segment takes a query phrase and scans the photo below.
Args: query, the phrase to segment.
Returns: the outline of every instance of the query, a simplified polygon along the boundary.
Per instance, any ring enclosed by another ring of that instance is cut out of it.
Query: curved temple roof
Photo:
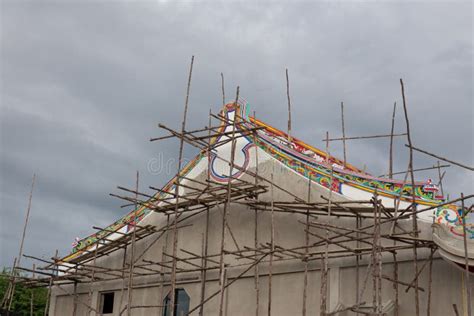
[[[230,111],[236,113],[237,130],[253,129],[257,131],[252,136],[248,133],[242,134],[249,142],[257,146],[277,160],[297,173],[327,188],[344,195],[343,187],[352,188],[373,194],[376,189],[380,196],[393,199],[400,198],[401,201],[411,202],[413,186],[402,181],[374,177],[350,164],[330,155],[323,151],[313,147],[294,137],[289,137],[286,133],[271,126],[249,115],[249,105],[240,99],[237,105],[227,104],[220,112],[221,116],[228,119]],[[135,222],[139,223],[151,210],[144,205],[139,207],[137,211],[133,210],[106,228],[78,241],[70,255],[62,260],[67,261],[79,257],[82,252],[91,247],[100,239],[112,234],[125,227],[131,224]],[[416,182],[414,186],[416,204],[427,206],[436,206],[444,202],[443,198],[436,195],[437,188],[429,182]],[[457,208],[450,204],[437,211],[436,218],[446,219],[454,214],[454,222],[459,222],[459,216]],[[165,192],[173,192],[175,177],[168,182],[161,191],[148,200],[149,206],[156,206],[156,201],[165,196]],[[180,171],[180,177],[185,176],[208,154],[204,149]],[[223,132],[226,127],[224,118],[218,131]],[[211,140],[211,146],[217,143],[221,137],[217,137]],[[470,235],[474,238],[474,233],[469,230]]]

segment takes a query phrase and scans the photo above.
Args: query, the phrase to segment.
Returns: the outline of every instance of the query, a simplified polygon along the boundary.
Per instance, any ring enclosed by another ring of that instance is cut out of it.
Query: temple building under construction
[[[133,208],[127,215],[107,227],[96,227],[97,233],[77,241],[70,255],[44,262],[43,272],[33,279],[16,280],[32,286],[47,286],[50,290],[49,315],[261,315],[456,315],[468,315],[472,307],[474,252],[474,221],[469,204],[472,194],[448,201],[433,181],[415,181],[412,163],[401,181],[391,176],[377,177],[329,154],[329,144],[324,151],[308,145],[292,135],[272,127],[253,116],[247,102],[237,97],[235,102],[227,103],[218,114],[211,114],[207,128],[189,131],[183,127],[179,132],[161,125],[168,134],[153,141],[175,137],[180,145],[178,172],[163,188],[149,187],[155,191],[151,194],[140,191],[138,173],[136,188],[121,188],[115,196]],[[183,162],[183,145],[199,148],[199,154],[185,166]]]

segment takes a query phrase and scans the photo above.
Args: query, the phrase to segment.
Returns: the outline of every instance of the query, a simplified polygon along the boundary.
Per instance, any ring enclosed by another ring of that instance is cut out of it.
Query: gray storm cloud
[[[105,226],[129,211],[120,207],[121,201],[108,196],[118,185],[133,186],[135,169],[141,171],[141,189],[164,184],[172,175],[166,170],[158,174],[147,170],[150,160],[160,157],[164,162],[176,156],[177,142],[149,143],[148,138],[164,134],[156,127],[159,122],[178,128],[181,119],[190,55],[196,56],[191,90],[189,128],[206,126],[209,108],[218,112],[221,102],[219,73],[224,72],[228,99],[234,99],[237,85],[260,119],[284,130],[286,126],[285,68],[289,68],[293,114],[293,135],[322,149],[325,131],[340,137],[340,102],[344,100],[346,111],[346,133],[352,136],[389,133],[393,101],[398,103],[396,131],[402,133],[406,127],[402,118],[399,78],[404,78],[415,145],[469,165],[473,164],[472,3],[375,2],[297,3],[225,4],[221,3],[177,4],[153,2],[36,2],[1,1],[1,130],[0,265],[10,265],[17,251],[32,173],[37,173],[38,179],[33,198],[32,214],[24,253],[48,257],[57,249],[66,255],[74,238],[92,233],[92,225]],[[348,160],[361,168],[365,165],[372,174],[385,174],[388,167],[388,140],[348,142]],[[448,169],[444,184],[451,196],[473,192],[472,175],[456,167]],[[396,142],[395,170],[406,170],[407,160],[406,139],[398,138]],[[436,160],[416,154],[415,167],[431,166]],[[341,156],[341,144],[333,144],[330,152]],[[420,173],[417,178],[433,177],[435,173]],[[191,158],[195,151],[187,148],[186,155]]]

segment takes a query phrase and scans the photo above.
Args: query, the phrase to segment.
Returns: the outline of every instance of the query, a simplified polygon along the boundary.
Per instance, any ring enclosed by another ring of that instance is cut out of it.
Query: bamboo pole
[[[134,261],[135,249],[137,224],[138,218],[138,205],[136,202],[135,204],[134,219],[133,224],[133,228],[131,245],[130,249],[131,249],[129,269],[128,287],[127,292],[128,296],[127,305],[127,315],[130,316],[131,314],[131,310],[133,294],[133,281]],[[139,173],[137,170],[136,175],[136,192],[138,193],[139,179]],[[137,193],[136,193],[135,199],[139,198]]]
[[[425,154],[443,161],[453,164],[471,171],[474,171],[474,168],[465,165],[451,160],[440,156],[436,155],[424,150],[418,148],[413,146],[409,143],[410,144],[405,144],[405,146],[411,149]]]
[[[328,138],[321,140],[324,141],[340,141],[351,140],[370,139],[379,138],[390,137],[394,137],[405,136],[408,134],[404,133],[400,133],[402,134],[384,134],[380,135],[360,136],[350,137],[332,138]]]
[[[255,315],[258,316],[259,314],[260,297],[259,282],[259,264],[256,264],[254,271],[254,282],[256,302],[255,311]],[[258,229],[259,225],[258,216],[258,210],[259,209],[255,208],[254,219],[254,248],[257,249],[259,241]],[[254,182],[255,186],[257,186],[259,181],[258,175],[259,173],[259,165],[258,150],[258,146],[255,146],[255,158],[256,162]],[[256,142],[256,132],[254,132],[252,136],[255,144]],[[259,201],[259,197],[257,194],[256,199],[257,203]],[[254,110],[254,117],[256,120],[256,114]],[[259,253],[255,250],[255,256]]]
[[[125,271],[127,258],[127,247],[124,247],[123,249],[122,264],[122,269],[121,273],[122,279],[122,284],[120,294],[119,304],[119,308],[122,309],[123,300],[124,296],[125,287],[126,285],[125,281],[126,281],[125,275]]]
[[[444,174],[442,176],[441,171],[441,167],[439,160],[437,162],[438,178],[438,184],[440,188],[441,194],[444,198],[444,192],[443,185],[442,181]]]
[[[205,258],[206,255],[205,252],[206,245],[205,234],[201,234],[202,236],[201,255],[202,253],[201,264],[202,267],[201,272],[201,295],[200,297],[201,303],[204,301],[205,295],[206,271],[207,273],[207,261]],[[204,304],[203,306],[202,304],[199,310],[199,316],[203,315]]]
[[[326,162],[328,165],[330,161],[329,158],[330,160],[329,149],[329,133],[330,132],[326,131],[326,141],[325,139],[326,145]]]
[[[412,186],[412,202],[414,210],[416,211],[415,198],[415,183],[413,169],[413,150],[410,132],[410,127],[407,109],[404,87],[403,81],[404,80],[400,79],[401,90],[405,117],[407,133],[407,139],[410,147],[409,156],[409,167]],[[416,316],[419,316],[420,311],[419,308],[419,302],[418,279],[415,282],[415,306]],[[417,247],[415,242],[413,246],[414,262],[414,268],[415,276],[418,272]],[[413,229],[413,233],[416,239],[418,236],[418,231],[417,216],[413,215],[412,219]]]
[[[307,258],[309,251],[309,220],[310,214],[308,208],[306,216],[305,231],[305,242],[306,248],[305,246],[304,267],[304,271],[303,292],[302,315],[306,316],[307,295],[308,279],[308,262]],[[311,180],[309,177],[308,182],[308,191],[307,196],[308,203],[312,202],[311,201]]]
[[[270,241],[271,247],[269,267],[268,278],[268,303],[267,316],[271,316],[272,310],[272,286],[273,260],[275,248],[274,236],[275,232],[274,227],[274,204],[273,206],[274,201],[273,178],[273,170],[272,170],[271,177],[270,189],[271,199],[271,228]],[[274,165],[272,163],[272,168],[273,168]]]
[[[356,301],[356,305],[360,304],[361,297],[359,296],[360,286],[360,262],[361,258],[360,253],[356,252]],[[360,249],[360,237],[361,233],[360,230],[361,222],[361,218],[358,213],[356,216],[356,238],[357,238],[356,243],[356,247]],[[358,311],[355,315],[359,315]]]
[[[224,261],[225,239],[225,233],[227,225],[227,216],[228,208],[230,207],[231,199],[232,173],[233,173],[234,165],[236,142],[235,134],[236,130],[237,112],[237,107],[239,96],[239,87],[237,87],[236,97],[234,105],[234,116],[232,122],[232,133],[231,137],[232,141],[231,146],[231,154],[229,168],[229,175],[226,189],[227,191],[227,195],[223,210],[222,223],[221,243],[220,248],[220,266],[219,270],[220,278],[220,297],[219,312],[219,316],[223,316],[223,311],[225,292],[225,265]]]
[[[21,240],[19,249],[19,253],[17,259],[16,264],[13,268],[13,271],[16,267],[21,265],[21,258],[23,255],[23,248],[26,235],[26,232],[29,220],[30,212],[31,208],[33,191],[36,177],[36,174],[33,174],[32,182],[28,202],[27,212],[25,218]],[[9,284],[10,291],[6,290],[9,296],[7,311],[10,311],[14,296],[15,292],[15,274],[13,274],[13,278],[12,278],[10,283]]]
[[[160,287],[160,296],[159,301],[162,302],[163,302],[165,296],[164,292],[165,272],[165,267],[164,265],[160,265],[160,274],[161,278]],[[161,258],[162,262],[166,260],[164,259],[167,249],[168,241],[166,240],[164,246],[163,244],[162,249]],[[163,306],[160,312],[164,313],[163,312],[163,308],[164,310],[165,306]],[[169,222],[169,215],[168,217],[168,224]],[[167,236],[168,238],[168,233]]]
[[[34,291],[33,288],[31,292],[30,303],[30,316],[33,316],[34,312]],[[35,279],[35,272],[36,268],[35,264],[33,264],[32,269],[33,271],[32,278]]]
[[[432,287],[432,275],[433,259],[434,251],[435,253],[436,249],[431,249],[429,260],[429,269],[428,274],[429,278],[428,289],[427,308],[427,316],[430,316],[431,314],[431,307]]]
[[[378,281],[377,277],[378,255],[377,256],[378,250],[377,244],[378,242],[378,231],[379,227],[378,218],[378,203],[377,190],[375,190],[374,195],[374,211],[373,215],[374,217],[373,240],[372,245],[373,249],[372,256],[372,281],[373,285],[372,294],[372,309],[374,313],[378,313],[377,296],[377,281]]]
[[[393,277],[395,281],[394,283],[393,281],[393,285],[395,292],[395,299],[394,316],[398,316],[399,314],[399,296],[398,277],[398,267],[397,254],[396,250],[392,252],[393,258],[394,268],[393,266],[394,271],[394,275]]]
[[[464,195],[462,192],[461,195],[462,201],[461,199],[462,207],[462,215],[461,220],[462,218],[463,236],[464,253],[465,265],[465,282],[466,286],[467,306],[467,316],[471,316],[472,310],[471,290],[469,266],[468,250],[467,243],[467,239],[466,222],[465,217],[467,214],[466,209],[464,203]]]
[[[344,163],[344,167],[346,167],[347,160],[346,157],[346,139],[345,132],[344,115],[344,104],[345,103],[341,102],[341,120],[342,126],[343,144],[343,149]]]
[[[75,280],[73,287],[73,311],[72,315],[75,316],[77,315],[78,300],[77,287],[78,282],[76,281]]]
[[[93,286],[94,285],[95,277],[95,269],[93,269],[92,272],[90,286],[88,295],[88,299],[87,303],[90,307],[92,304]],[[99,245],[97,244],[95,248],[94,253],[93,266],[96,266],[96,262],[98,249]],[[92,310],[89,310],[89,315],[91,311]]]
[[[44,312],[44,316],[47,316],[49,312],[50,303],[51,297],[51,291],[53,283],[53,278],[54,277],[50,276],[46,300]],[[55,257],[55,261],[58,257],[58,249],[56,249],[54,259]],[[53,272],[54,270],[55,269],[53,265]]]
[[[451,166],[447,164],[448,165],[440,165],[439,167],[435,165],[436,166],[421,168],[413,169],[413,172],[424,171],[441,168],[446,168]],[[404,170],[406,171],[394,172],[393,171],[392,176],[401,174],[405,174],[411,171],[409,170]],[[380,178],[383,177],[390,176],[390,174],[383,174],[381,175],[376,176]]]
[[[222,96],[223,106],[225,106],[225,91],[224,76],[222,72],[221,73],[221,84]],[[211,126],[209,123],[209,127]]]
[[[206,209],[206,215],[205,234],[203,240],[203,244],[202,255],[203,257],[201,262],[203,269],[201,272],[201,295],[200,299],[201,305],[199,309],[199,315],[202,316],[204,315],[204,305],[203,303],[205,298],[207,277],[207,260],[206,259],[208,255],[209,226],[210,214],[210,209],[208,206]],[[210,175],[211,153],[211,140],[209,136],[208,141],[207,154],[207,180],[210,181]],[[224,78],[223,73],[221,73],[222,84],[222,88],[223,106],[225,106],[225,101]],[[211,126],[211,108],[209,111],[208,125]],[[211,131],[209,129],[208,134],[210,135]]]
[[[288,141],[291,141],[291,104],[290,99],[289,82],[288,69],[286,69],[286,84],[288,108]]]
[[[321,278],[321,284],[320,293],[321,297],[320,312],[321,315],[326,315],[327,311],[327,294],[328,290],[327,281],[328,270],[329,238],[329,231],[326,227],[325,232],[325,245],[324,256],[322,261]],[[332,201],[333,172],[334,170],[331,164],[330,182],[329,185],[329,194],[327,210],[328,210],[326,218],[326,224],[329,224],[329,219],[331,215]],[[329,148],[329,143],[330,142],[326,141],[326,150],[328,162],[329,162],[329,155],[330,157]],[[326,139],[329,139],[329,133],[327,130],[326,135]]]
[[[31,190],[29,196],[28,202],[27,213],[25,219],[21,241],[20,245],[18,258],[17,263],[18,266],[22,265],[21,264],[21,258],[23,255],[23,251],[24,241],[26,236],[26,232],[29,220],[30,212],[31,208],[33,191],[36,177],[36,174],[34,174],[32,179]]]
[[[381,224],[380,226],[381,218],[381,213],[383,206],[379,200],[378,202],[378,195],[376,201],[378,214],[377,221],[378,225],[377,232],[377,238],[378,270],[377,274],[378,280],[378,287],[377,291],[378,299],[378,313],[381,314],[382,312],[382,278],[383,274],[382,257],[382,246],[381,241],[382,243],[381,232]]]
[[[394,178],[393,177],[393,150],[394,130],[395,123],[396,107],[396,102],[394,102],[394,104],[392,116],[391,130],[390,137],[389,158],[389,172],[388,174],[390,179]]]
[[[177,227],[178,223],[178,215],[180,176],[182,166],[184,143],[184,139],[180,138],[179,152],[178,163],[178,168],[175,187],[176,203],[174,212],[173,223],[173,256],[177,257],[176,256],[177,252],[178,238],[178,231]],[[194,60],[194,56],[192,56],[191,61],[186,92],[186,96],[185,101],[183,117],[181,129],[181,133],[185,132],[189,98],[190,89],[192,74]],[[175,299],[176,281],[176,272],[177,264],[175,260],[173,260],[172,268],[171,273],[171,290],[170,309],[172,310],[171,315],[174,316],[179,316],[174,314]]]

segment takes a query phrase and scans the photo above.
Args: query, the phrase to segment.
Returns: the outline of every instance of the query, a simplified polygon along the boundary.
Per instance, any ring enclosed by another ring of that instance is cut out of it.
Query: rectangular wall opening
[[[113,313],[114,305],[114,292],[108,292],[104,293],[101,293],[100,308],[102,314],[111,314]]]

